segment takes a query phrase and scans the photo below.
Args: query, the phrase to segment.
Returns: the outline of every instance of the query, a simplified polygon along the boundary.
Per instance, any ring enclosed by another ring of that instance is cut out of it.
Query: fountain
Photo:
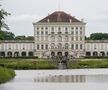
[[[59,70],[60,69],[68,69],[68,62],[78,61],[77,60],[75,57],[75,53],[74,55],[73,52],[69,54],[67,53],[69,52],[65,52],[65,54],[63,56],[61,52],[57,52],[59,53],[56,55],[52,53],[51,52],[51,56],[49,52],[47,52],[46,55],[49,61],[53,63],[56,63]]]

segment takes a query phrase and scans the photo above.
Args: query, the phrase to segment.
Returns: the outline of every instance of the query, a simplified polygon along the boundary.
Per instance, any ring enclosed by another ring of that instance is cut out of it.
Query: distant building
[[[91,40],[89,41],[85,41],[85,25],[87,24],[82,21],[84,20],[79,20],[75,18],[75,17],[68,14],[62,11],[57,11],[49,15],[43,19],[35,23],[33,23],[34,29],[34,41],[13,41],[15,40],[9,41],[1,41],[0,44],[0,57],[11,57],[28,56],[37,56],[43,58],[47,57],[46,56],[46,53],[48,53],[51,55],[56,55],[60,53],[63,55],[66,54],[71,54],[77,57],[86,56],[108,56],[108,41],[101,41],[97,40],[95,41]]]

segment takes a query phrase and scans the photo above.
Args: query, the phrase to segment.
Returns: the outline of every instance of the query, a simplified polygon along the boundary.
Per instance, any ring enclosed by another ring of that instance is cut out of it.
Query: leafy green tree
[[[89,38],[91,39],[89,40],[108,40],[108,33],[92,33]]]
[[[14,40],[15,36],[14,33],[6,31],[0,31],[0,40]]]
[[[16,40],[26,40],[26,36],[24,35],[20,36],[16,36],[15,39]]]
[[[34,40],[34,37],[32,36],[28,36],[27,35],[26,40]]]
[[[0,30],[4,29],[2,28],[9,29],[6,23],[5,22],[5,17],[9,15],[11,15],[2,9],[0,11]],[[1,7],[1,6],[0,5],[0,7]]]
[[[6,23],[5,22],[5,17],[9,15],[11,15],[2,9],[1,9],[0,10],[0,40],[3,40],[4,38],[3,34],[4,36],[4,32],[2,30],[6,29],[7,31],[9,29]],[[0,4],[0,9],[1,7],[1,6]]]

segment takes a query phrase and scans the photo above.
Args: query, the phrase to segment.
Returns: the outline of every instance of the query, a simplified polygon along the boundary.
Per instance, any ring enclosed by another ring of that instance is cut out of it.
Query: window
[[[80,41],[82,41],[82,37],[80,37]]]
[[[41,27],[41,30],[43,30],[43,27]]]
[[[48,45],[46,43],[45,48],[46,49],[48,49]]]
[[[82,35],[82,31],[80,31],[80,35]]]
[[[54,31],[54,27],[51,28],[52,32]]]
[[[48,31],[45,31],[46,36],[48,33]]]
[[[65,28],[66,32],[68,29],[66,26]]]
[[[37,27],[37,30],[39,30],[39,27]]]
[[[80,44],[80,49],[82,49],[82,44]]]
[[[65,49],[68,49],[69,46],[67,42],[65,45]]]
[[[51,30],[51,34],[54,34],[54,27],[52,27]]]
[[[39,45],[37,45],[37,50],[39,50]]]
[[[78,30],[78,27],[76,27],[76,30]]]
[[[62,44],[60,43],[58,43],[58,49],[62,49]]]
[[[15,45],[16,49],[17,51],[18,49],[18,44]]]
[[[61,34],[61,28],[59,26],[58,30],[58,34]]]
[[[51,49],[54,49],[55,45],[53,42],[51,45]]]
[[[71,37],[71,41],[74,41],[74,37]]]
[[[78,41],[78,37],[76,37],[76,41]]]
[[[101,51],[103,48],[103,44],[101,44]]]
[[[76,31],[76,35],[78,35],[78,31]]]
[[[71,49],[74,49],[74,44],[72,44],[71,47]]]
[[[39,35],[39,31],[37,31],[37,35]]]
[[[96,49],[96,44],[94,44],[94,49]]]
[[[65,27],[65,34],[68,34],[68,29],[69,28]]]
[[[78,49],[78,44],[76,44],[76,49]]]
[[[82,27],[80,27],[80,30],[82,30]]]
[[[49,27],[45,27],[46,31],[48,28]]]
[[[71,34],[74,35],[74,31],[71,31]]]
[[[65,36],[65,41],[68,42],[68,36]]]
[[[41,35],[43,35],[43,31],[41,31]]]
[[[41,49],[44,49],[44,47],[45,46],[41,45]]]
[[[61,28],[59,26],[58,31],[61,31]]]
[[[73,30],[74,30],[74,27],[70,28]]]

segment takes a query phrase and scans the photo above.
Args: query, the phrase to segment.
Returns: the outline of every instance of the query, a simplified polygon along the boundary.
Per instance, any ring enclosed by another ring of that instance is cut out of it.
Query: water
[[[108,90],[108,69],[76,69],[72,70],[16,70],[16,77],[12,80],[4,84],[1,84],[0,86],[0,90],[61,90],[59,89],[66,90],[103,90],[101,89],[106,90]]]

